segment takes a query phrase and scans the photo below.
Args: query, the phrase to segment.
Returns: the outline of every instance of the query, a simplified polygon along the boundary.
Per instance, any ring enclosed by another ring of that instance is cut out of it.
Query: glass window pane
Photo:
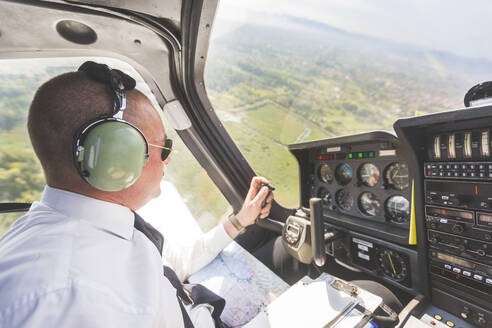
[[[218,115],[248,161],[258,174],[266,176],[277,187],[276,199],[286,206],[299,206],[297,164],[286,148],[288,144],[375,130],[392,130],[392,124],[399,118],[463,107],[463,96],[471,86],[492,77],[492,47],[486,42],[488,21],[484,12],[492,12],[492,4],[483,0],[473,6],[466,2],[453,2],[453,6],[442,6],[441,2],[417,1],[373,1],[370,6],[364,0],[346,1],[327,1],[311,0],[299,2],[277,0],[261,1],[257,0],[249,1],[221,1],[214,23],[206,69],[206,84],[209,97]],[[463,18],[463,12],[469,14],[471,10],[476,14],[473,25]]]

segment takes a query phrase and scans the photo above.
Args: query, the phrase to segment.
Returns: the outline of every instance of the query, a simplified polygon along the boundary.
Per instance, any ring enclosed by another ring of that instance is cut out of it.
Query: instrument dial
[[[335,198],[337,203],[339,207],[346,211],[350,210],[353,206],[354,202],[354,200],[351,194],[347,191],[343,189],[341,189],[335,194]]]
[[[317,195],[318,198],[321,198],[324,206],[329,209],[332,209],[332,205],[333,205],[332,201],[332,197],[330,193],[326,188],[322,187],[321,186],[318,190]]]
[[[397,223],[403,223],[408,222],[409,218],[410,210],[409,201],[403,196],[396,195],[389,198],[386,203],[386,212],[390,220]]]
[[[365,192],[360,195],[359,200],[359,208],[363,214],[370,216],[375,216],[379,213],[381,205],[379,201],[373,193],[369,192]]]
[[[331,168],[327,165],[329,164],[322,164],[319,168],[318,174],[321,181],[328,183],[331,183],[333,179],[333,176]]]
[[[352,179],[353,175],[353,171],[350,165],[345,163],[341,163],[336,169],[335,173],[335,177],[339,184],[342,185],[347,185]]]
[[[377,257],[377,264],[380,272],[381,272],[386,276],[396,281],[404,281],[408,274],[407,267],[405,260],[395,251],[387,249],[383,249],[378,252]]]
[[[361,182],[365,185],[369,187],[373,187],[378,183],[380,175],[380,171],[379,170],[374,164],[370,163],[365,163],[360,167],[359,172],[359,178]]]
[[[385,178],[387,185],[397,190],[403,190],[409,187],[409,173],[407,165],[403,163],[392,163],[386,170],[385,174]]]

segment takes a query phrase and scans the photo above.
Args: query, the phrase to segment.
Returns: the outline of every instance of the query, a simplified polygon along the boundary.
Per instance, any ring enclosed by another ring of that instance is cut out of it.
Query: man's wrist
[[[233,213],[231,214],[230,214],[228,219],[230,222],[238,232],[240,234],[244,233],[246,227],[241,224],[241,223],[234,213]]]

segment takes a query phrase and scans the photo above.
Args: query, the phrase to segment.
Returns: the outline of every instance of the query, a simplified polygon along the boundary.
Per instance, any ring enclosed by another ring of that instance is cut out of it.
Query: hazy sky
[[[261,12],[276,15],[287,15],[300,17],[318,21],[346,30],[365,34],[395,41],[422,46],[427,48],[444,50],[472,57],[492,58],[492,0],[331,0],[221,0],[217,16],[218,20],[233,22],[259,21],[257,12]]]

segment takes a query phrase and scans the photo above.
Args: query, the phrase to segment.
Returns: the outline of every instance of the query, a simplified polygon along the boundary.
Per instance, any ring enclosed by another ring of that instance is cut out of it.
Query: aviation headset
[[[484,102],[487,101],[487,103],[491,103],[492,95],[492,81],[487,81],[478,84],[472,87],[465,95],[464,99],[464,103],[466,107],[474,106],[478,104],[478,101],[482,100],[482,103],[486,103]]]
[[[135,126],[123,119],[123,114],[126,107],[126,95],[125,90],[133,90],[136,84],[135,80],[126,74],[116,69],[111,69],[106,65],[88,61],[81,65],[78,70],[85,72],[92,79],[110,86],[114,97],[114,105],[112,114],[99,116],[83,125],[74,135],[73,148],[73,154],[74,162],[80,176],[93,187],[105,191],[118,191],[129,187],[137,180],[149,158],[149,144],[142,132]]]

